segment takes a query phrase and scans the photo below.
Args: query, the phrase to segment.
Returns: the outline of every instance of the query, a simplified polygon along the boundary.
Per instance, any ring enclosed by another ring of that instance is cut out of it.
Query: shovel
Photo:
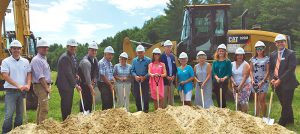
[[[139,81],[139,85],[140,95],[140,99],[141,103],[142,111],[144,111],[144,107],[142,94],[141,81]]]
[[[83,92],[79,91],[80,99],[81,99],[81,103],[83,111],[84,116],[85,115],[88,115],[89,113],[89,111],[85,111],[83,100],[82,93]]]
[[[185,105],[184,100],[184,87],[183,89],[184,86],[180,84],[181,88],[182,99],[183,107]]]
[[[113,108],[115,108],[115,92],[113,88],[112,92],[113,98]]]
[[[22,92],[23,98],[23,106],[24,118],[26,125],[28,122],[27,110],[26,103],[26,92],[24,91]]]
[[[158,109],[159,107],[159,103],[160,105],[159,100],[159,96],[158,89],[158,85],[160,80],[160,76],[156,76],[155,75],[154,80],[156,84],[156,91],[157,103]]]
[[[203,83],[201,82],[199,82],[199,85],[201,93],[202,105],[203,108],[205,108],[204,105],[205,104],[204,101],[204,92],[202,86]]]
[[[237,87],[236,85],[235,90],[235,103],[236,111],[238,111],[238,90],[236,89]]]
[[[92,95],[93,103],[93,111],[95,111],[96,107],[95,97],[96,96]]]
[[[126,92],[124,82],[123,85],[123,89],[124,101],[124,106],[126,109]]]
[[[222,86],[220,89],[220,97],[219,95],[220,99],[220,108],[222,108]]]
[[[256,115],[257,109],[257,93],[255,91],[254,96],[254,116],[258,116]]]
[[[274,119],[271,119],[270,116],[272,104],[273,94],[274,91],[272,91],[276,88],[274,86],[271,92],[270,100],[268,110],[268,118],[264,117],[263,116],[263,120],[266,124],[270,125],[273,125],[274,123]]]

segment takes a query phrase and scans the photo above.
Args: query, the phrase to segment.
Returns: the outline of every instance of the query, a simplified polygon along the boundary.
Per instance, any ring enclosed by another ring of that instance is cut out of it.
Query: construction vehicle
[[[14,40],[16,40],[20,41],[23,46],[21,50],[21,55],[26,58],[30,61],[32,57],[36,54],[36,39],[33,34],[30,30],[29,11],[29,0],[2,0],[0,6],[0,49],[1,47],[0,54],[0,61],[11,55],[8,49],[8,45]],[[13,13],[14,17],[15,31],[6,31],[5,26],[5,17],[7,10],[9,12],[8,7],[11,1],[12,3]],[[33,92],[31,87],[31,89],[27,94],[27,108],[30,109],[35,109],[37,106],[37,99]],[[2,77],[1,78],[2,84],[4,83]],[[2,32],[2,23],[3,25],[3,35]],[[2,88],[3,91],[3,85],[0,85]]]
[[[254,46],[257,41],[263,41],[266,45],[266,55],[275,50],[274,39],[280,33],[277,33],[259,30],[245,30],[245,17],[247,10],[243,13],[242,18],[242,28],[238,30],[228,30],[228,12],[230,8],[230,4],[206,4],[202,5],[186,5],[184,12],[183,27],[180,41],[177,45],[174,41],[173,54],[178,55],[182,52],[186,52],[189,57],[189,64],[194,65],[196,62],[196,54],[200,51],[204,51],[207,55],[209,62],[212,62],[214,54],[219,44],[223,44],[227,45],[227,49],[229,54],[230,59],[233,60],[235,50],[239,47],[244,48],[246,53],[246,60],[250,59],[251,57],[255,55],[255,50]],[[123,46],[123,50],[129,54],[129,57],[135,57],[135,52],[130,44],[131,42],[138,43],[128,39],[124,39]],[[162,48],[161,42],[157,44],[151,46],[151,43],[142,43],[143,46],[145,44],[148,49],[146,52],[146,56],[152,57],[152,50],[156,47]],[[287,36],[288,42],[287,48],[291,48],[291,42],[289,36]]]

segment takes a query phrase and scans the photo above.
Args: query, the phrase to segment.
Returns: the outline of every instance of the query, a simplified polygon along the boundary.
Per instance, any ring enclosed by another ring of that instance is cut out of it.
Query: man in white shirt
[[[5,103],[5,116],[2,128],[2,133],[7,133],[12,130],[12,126],[13,116],[14,112],[16,112],[16,116],[14,122],[14,127],[16,127],[22,125],[23,119],[23,97],[25,97],[24,93],[25,91],[29,91],[31,82],[31,70],[30,65],[28,60],[20,56],[21,52],[22,45],[19,41],[15,40],[11,42],[10,47],[11,56],[4,59],[2,63],[1,70],[2,75],[5,81],[4,88],[6,90]]]

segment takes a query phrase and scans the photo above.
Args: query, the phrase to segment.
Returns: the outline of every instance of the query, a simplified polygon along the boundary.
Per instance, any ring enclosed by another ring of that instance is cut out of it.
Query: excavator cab
[[[22,49],[22,56],[28,58],[30,60],[33,56],[37,54],[36,45],[37,45],[37,41],[33,33],[33,32],[30,31],[30,36],[26,37],[27,43],[26,47]],[[6,34],[8,39],[8,43],[6,44],[10,44],[13,40],[16,40],[16,35],[15,31],[7,31]]]
[[[208,4],[204,5],[189,5],[185,6],[184,17],[183,22],[183,26],[180,43],[178,43],[177,48],[178,56],[182,52],[186,52],[189,56],[189,62],[193,62],[196,58],[196,56],[199,51],[203,51],[207,54],[208,60],[213,59],[213,55],[218,45],[224,43],[225,45],[227,41],[228,23],[228,12],[230,4]]]

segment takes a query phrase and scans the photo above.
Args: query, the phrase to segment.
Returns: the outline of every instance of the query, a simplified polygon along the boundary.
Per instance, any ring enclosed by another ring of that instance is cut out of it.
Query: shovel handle
[[[254,116],[256,116],[257,108],[257,93],[255,91],[254,96]]]
[[[141,103],[142,111],[144,111],[144,106],[142,93],[141,82],[139,82],[139,86],[140,94],[140,99]]]
[[[202,102],[202,107],[205,108],[204,105],[204,92],[202,88],[199,90],[201,90],[201,94]]]
[[[220,99],[220,108],[222,108],[222,86],[220,89],[220,97],[219,95]]]

